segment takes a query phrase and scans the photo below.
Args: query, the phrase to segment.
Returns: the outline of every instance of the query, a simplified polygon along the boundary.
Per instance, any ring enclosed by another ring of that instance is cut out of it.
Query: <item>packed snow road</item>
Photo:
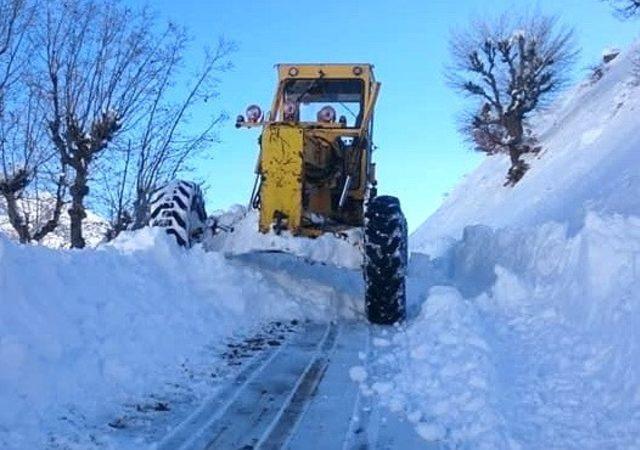
[[[326,324],[309,322],[280,346],[275,346],[257,356],[218,394],[207,400],[159,443],[158,449],[280,449],[343,449],[440,448],[436,446],[428,447],[426,442],[418,436],[411,425],[394,414],[377,406],[372,396],[363,394],[356,382],[361,368],[363,373],[371,355],[372,341],[381,330],[361,322],[339,321]]]

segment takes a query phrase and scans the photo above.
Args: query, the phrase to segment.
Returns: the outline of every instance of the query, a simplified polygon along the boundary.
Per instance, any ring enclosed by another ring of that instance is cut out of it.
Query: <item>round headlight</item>
[[[357,66],[353,68],[353,74],[357,76],[359,76],[363,73],[363,69],[361,67]]]
[[[250,105],[246,110],[246,120],[251,123],[256,123],[260,120],[262,116],[262,112],[260,107],[257,105]]]
[[[336,116],[336,112],[334,108],[328,105],[320,109],[317,114],[317,121],[320,122],[328,123],[335,122]]]
[[[298,68],[294,67],[291,67],[288,72],[289,75],[293,77],[297,76],[299,73],[299,72]]]

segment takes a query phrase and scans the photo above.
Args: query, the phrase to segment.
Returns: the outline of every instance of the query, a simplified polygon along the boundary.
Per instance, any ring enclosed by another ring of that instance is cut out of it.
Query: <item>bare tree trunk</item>
[[[524,175],[529,168],[529,165],[524,161],[521,158],[524,152],[521,145],[511,144],[513,145],[509,145],[509,153],[511,164],[511,166],[508,172],[507,179],[504,185],[507,186],[512,186],[516,184]]]
[[[24,221],[20,214],[15,193],[9,192],[3,192],[2,194],[5,200],[7,213],[10,223],[18,235],[19,242],[24,244],[30,241],[28,226]]]
[[[87,184],[87,172],[80,163],[75,169],[75,176],[74,181],[70,188],[71,202],[71,206],[68,212],[70,217],[70,236],[72,248],[84,248],[86,243],[83,237],[82,228],[82,223],[86,216],[86,212],[84,204],[84,199],[89,191]]]
[[[508,138],[510,143],[516,146],[520,145],[522,141],[524,133],[524,127],[523,125],[524,115],[517,110],[510,113],[505,114],[503,120],[503,124],[508,134]]]
[[[64,168],[58,180],[56,195],[56,201],[53,212],[50,219],[38,230],[32,236],[33,240],[39,242],[48,234],[54,231],[58,225],[62,210],[65,204],[66,181],[65,172],[65,168]]]
[[[136,198],[133,205],[134,213],[134,219],[133,228],[134,230],[139,229],[143,227],[147,224],[148,214],[148,207],[149,209],[148,201],[149,201],[147,193],[140,189],[138,189],[136,194]]]
[[[27,221],[25,221],[20,211],[18,203],[18,196],[30,182],[28,171],[20,170],[8,179],[0,180],[0,194],[5,198],[7,213],[10,223],[18,235],[20,243],[28,243],[30,240],[29,226]]]
[[[520,161],[521,153],[518,146],[516,145],[510,145],[509,148],[509,154],[512,167],[513,167],[517,166]]]
[[[523,145],[524,128],[522,114],[516,112],[512,115],[505,115],[504,122],[505,129],[507,130],[509,143],[508,148],[511,166],[508,172],[507,181],[504,185],[515,185],[524,175],[528,169],[528,165],[521,159],[526,150]]]
[[[30,216],[24,204],[19,204],[19,200],[23,197],[25,190],[32,183],[33,179],[36,175],[25,170],[20,170],[8,180],[0,181],[0,194],[4,199],[9,222],[18,236],[20,243],[28,243],[34,241],[40,241],[47,235],[55,230],[59,223],[60,216],[65,203],[66,188],[65,179],[65,175],[61,175],[57,181],[57,189],[55,201],[52,211],[48,212],[50,218],[45,222],[41,224],[39,213],[42,206],[38,197],[27,199],[27,202],[31,201],[35,201],[36,216],[34,221],[30,220]]]

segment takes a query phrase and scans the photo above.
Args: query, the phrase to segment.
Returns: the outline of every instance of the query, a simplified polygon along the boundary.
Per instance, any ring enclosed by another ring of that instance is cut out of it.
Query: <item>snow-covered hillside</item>
[[[640,114],[640,71],[637,67],[640,56],[640,41],[609,63],[603,77],[596,82],[585,81],[559,100],[548,112],[535,120],[543,151],[530,160],[531,168],[515,187],[503,187],[509,161],[504,155],[488,157],[481,166],[466,177],[447,198],[442,206],[417,229],[412,236],[411,246],[414,251],[437,254],[443,243],[451,239],[459,239],[465,226],[479,224],[495,227],[536,225],[549,221],[569,222],[572,232],[580,227],[589,211],[604,214],[640,214],[640,134],[638,130],[638,118]]]
[[[405,329],[393,335],[387,346],[378,349],[377,362],[368,368],[362,391],[381,394],[377,398],[415,424],[416,431],[428,441],[442,442],[454,448],[515,449],[561,449],[640,448],[640,245],[640,81],[637,65],[639,44],[610,64],[603,78],[595,83],[585,82],[567,94],[540,121],[544,151],[531,160],[531,169],[515,187],[502,187],[509,162],[503,157],[490,157],[475,171],[465,178],[437,211],[412,235],[413,261],[409,278],[420,309]]]

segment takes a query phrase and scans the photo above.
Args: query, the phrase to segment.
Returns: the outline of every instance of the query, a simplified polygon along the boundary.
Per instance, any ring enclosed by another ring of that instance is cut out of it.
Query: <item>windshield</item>
[[[318,113],[322,109],[328,105],[336,111],[336,121],[343,117],[346,121],[346,126],[351,128],[360,126],[362,111],[364,85],[362,80],[356,79],[291,79],[285,81],[284,92],[284,101],[297,104],[299,116],[297,120],[304,122],[316,122]]]

